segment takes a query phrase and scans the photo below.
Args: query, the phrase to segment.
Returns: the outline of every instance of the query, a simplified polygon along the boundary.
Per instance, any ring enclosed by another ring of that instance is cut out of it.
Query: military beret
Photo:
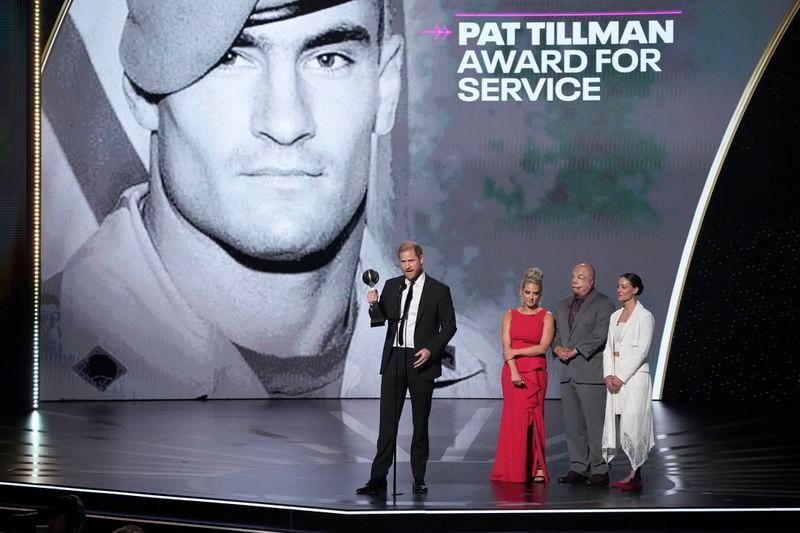
[[[135,84],[151,94],[168,94],[186,87],[201,77],[220,60],[233,43],[252,15],[259,15],[256,23],[267,23],[302,15],[339,4],[348,0],[127,0],[128,12],[120,42],[119,54],[125,73]]]

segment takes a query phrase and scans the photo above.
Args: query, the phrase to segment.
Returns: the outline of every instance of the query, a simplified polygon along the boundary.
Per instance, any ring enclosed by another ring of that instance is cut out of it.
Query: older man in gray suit
[[[594,288],[595,268],[587,263],[581,263],[573,268],[571,286],[573,295],[560,301],[557,308],[556,332],[552,343],[554,356],[560,361],[560,388],[570,462],[570,472],[558,479],[559,483],[604,486],[608,485],[608,465],[603,458],[601,446],[606,396],[606,390],[603,384],[603,368],[602,353],[607,337],[610,316],[614,310],[613,302]]]

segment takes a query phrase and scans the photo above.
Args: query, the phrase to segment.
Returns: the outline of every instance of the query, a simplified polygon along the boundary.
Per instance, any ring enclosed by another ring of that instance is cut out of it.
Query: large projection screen
[[[370,0],[354,0],[247,27],[264,38],[258,59],[229,53],[189,85],[160,96],[132,90],[120,59],[120,39],[128,12],[125,0],[72,0],[47,54],[42,89],[42,198],[41,399],[269,398],[274,397],[378,397],[384,328],[371,328],[360,273],[372,267],[384,280],[400,274],[394,249],[405,238],[423,244],[426,272],[451,286],[459,329],[446,354],[435,397],[500,398],[500,325],[503,312],[518,305],[520,276],[531,265],[544,270],[544,306],[552,309],[570,293],[570,273],[576,262],[591,262],[597,269],[596,289],[613,298],[619,274],[637,272],[647,287],[641,299],[657,320],[649,361],[652,374],[662,377],[680,283],[709,183],[755,73],[792,1],[627,1],[397,1],[381,6]],[[237,178],[259,174],[236,166],[248,157],[273,170],[291,159],[294,168],[276,183],[238,183]],[[340,46],[313,37],[356,26],[368,29],[368,42],[356,31]],[[207,37],[199,30],[164,48],[166,54],[198,45]],[[558,398],[557,363],[550,359],[548,398]],[[242,62],[245,77],[258,75],[263,86],[232,83]],[[303,184],[286,183],[298,173]],[[394,72],[399,91],[391,93]]]

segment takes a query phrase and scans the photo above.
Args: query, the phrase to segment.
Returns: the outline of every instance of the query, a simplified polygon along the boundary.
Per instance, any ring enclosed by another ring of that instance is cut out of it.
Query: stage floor
[[[46,403],[37,412],[22,418],[3,418],[0,428],[0,485],[19,488],[66,487],[90,497],[94,491],[182,498],[264,506],[355,511],[482,511],[725,510],[775,509],[796,510],[800,507],[800,436],[790,405],[782,411],[773,406],[654,404],[656,445],[643,469],[645,487],[641,493],[625,493],[612,489],[559,485],[555,480],[569,469],[560,400],[546,401],[548,484],[513,484],[489,482],[501,410],[501,400],[443,400],[434,400],[430,425],[429,495],[413,496],[408,455],[411,431],[410,404],[405,406],[400,431],[396,487],[404,494],[379,500],[355,495],[355,488],[367,481],[377,435],[378,400],[163,401]],[[611,481],[623,476],[629,467],[621,454],[612,464]]]

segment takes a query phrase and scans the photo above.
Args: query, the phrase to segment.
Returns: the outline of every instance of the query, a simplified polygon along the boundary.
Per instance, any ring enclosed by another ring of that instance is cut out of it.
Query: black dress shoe
[[[419,495],[428,493],[428,489],[425,483],[424,479],[415,479],[413,483],[413,493]]]
[[[606,472],[606,474],[592,474],[590,478],[586,482],[586,486],[597,487],[603,487],[609,485],[609,476]]]
[[[562,484],[568,484],[572,485],[583,484],[587,482],[588,478],[585,476],[577,473],[577,472],[570,470],[566,475],[558,478],[558,482]]]
[[[365,485],[356,489],[356,494],[361,495],[377,496],[386,493],[387,487],[387,483],[385,479],[370,479]]]

